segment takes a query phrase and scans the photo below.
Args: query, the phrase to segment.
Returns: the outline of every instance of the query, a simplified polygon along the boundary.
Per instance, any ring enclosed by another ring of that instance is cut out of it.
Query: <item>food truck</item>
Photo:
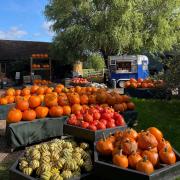
[[[108,77],[110,81],[115,81],[117,86],[121,87],[125,87],[124,86],[125,81],[130,80],[130,78],[134,78],[136,79],[140,78],[144,79],[148,78],[149,74],[148,65],[149,64],[148,57],[144,55],[124,55],[122,56],[109,56],[108,61]]]

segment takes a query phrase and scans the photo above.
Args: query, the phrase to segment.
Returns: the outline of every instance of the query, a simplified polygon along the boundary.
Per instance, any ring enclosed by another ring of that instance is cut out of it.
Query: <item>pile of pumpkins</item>
[[[140,78],[137,80],[133,78],[129,79],[131,80],[125,82],[125,88],[160,88],[164,86],[164,81],[162,80],[144,79],[144,80],[141,78]]]
[[[34,79],[33,84],[36,85],[48,85],[52,83],[51,81],[43,79]]]
[[[88,143],[83,142],[79,143],[71,139],[64,139],[66,140],[59,139],[55,139],[51,141],[46,143],[38,144],[26,149],[23,157],[20,158],[18,166],[20,171],[29,176],[32,176],[37,177],[43,180],[58,180],[69,179],[75,177],[80,177],[82,172],[89,172],[93,169],[93,165],[91,157],[92,156],[92,152],[90,148]]]
[[[170,165],[176,163],[176,156],[173,150],[171,145],[168,141],[164,139],[161,131],[155,127],[149,127],[146,131],[142,131],[138,133],[133,129],[127,129],[124,131],[117,131],[114,135],[110,135],[109,137],[99,140],[96,145],[96,148],[99,153],[104,156],[112,156],[112,163],[120,167],[125,168],[131,168],[145,173],[149,175],[154,172],[154,169],[159,168],[161,164],[165,164]]]
[[[36,69],[37,68],[49,68],[51,66],[48,64],[41,64],[43,65],[37,64],[32,64],[32,68]]]
[[[32,54],[31,57],[34,58],[48,58],[48,54]]]
[[[95,105],[97,104],[103,107],[113,107],[115,111],[121,113],[127,110],[134,110],[135,106],[128,95],[121,95],[116,92],[108,92],[104,89],[99,89],[95,87],[82,87],[78,86],[71,88],[67,89],[61,83],[55,87],[56,88],[39,86],[35,85],[30,88],[24,88],[21,92],[21,90],[17,91],[23,95],[23,99],[20,95],[15,97],[16,106],[8,112],[7,121],[9,123],[14,123],[23,120],[27,121],[31,121],[37,118],[44,118],[48,116],[52,117],[69,116],[72,112],[72,114],[76,114],[83,109],[88,109],[90,105]],[[17,92],[15,90],[11,89],[13,92]]]

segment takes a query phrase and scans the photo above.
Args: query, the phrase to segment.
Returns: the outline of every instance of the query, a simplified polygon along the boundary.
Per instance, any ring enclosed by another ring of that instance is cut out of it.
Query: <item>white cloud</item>
[[[42,25],[42,28],[45,32],[47,34],[50,36],[53,36],[54,34],[53,30],[52,32],[52,27],[51,27],[53,23],[52,21],[47,21],[49,22],[45,21]]]
[[[0,39],[9,39],[13,40],[20,39],[24,36],[28,34],[27,32],[23,30],[18,27],[11,27],[9,30],[5,31],[0,30]]]

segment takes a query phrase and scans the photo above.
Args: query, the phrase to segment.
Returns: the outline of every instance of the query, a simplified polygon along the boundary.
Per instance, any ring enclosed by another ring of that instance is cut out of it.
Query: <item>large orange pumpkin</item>
[[[81,95],[80,98],[80,102],[82,105],[87,104],[88,104],[88,100],[89,100],[87,95],[83,94],[85,95]]]
[[[36,92],[39,87],[40,86],[35,85],[31,87],[31,94],[37,93]]]
[[[43,87],[39,87],[36,92],[38,95],[43,95],[45,92],[45,88]]]
[[[39,96],[34,96],[36,95],[32,96],[29,98],[29,104],[30,108],[35,108],[41,105],[41,100]]]
[[[45,105],[48,107],[57,106],[58,104],[58,100],[57,96],[56,96],[53,94],[47,94],[44,99]]]
[[[71,93],[69,100],[71,104],[79,104],[80,102],[80,98],[78,94],[77,93],[73,93],[72,95]]]
[[[49,111],[49,115],[52,117],[59,117],[63,115],[63,108],[60,106],[54,106],[52,107],[51,107]]]
[[[26,121],[31,121],[35,119],[36,117],[36,112],[34,110],[30,109],[26,110],[22,113],[22,119]]]
[[[24,88],[23,90],[22,88],[21,95],[23,96],[30,95],[31,92],[29,88]]]
[[[45,118],[48,114],[49,109],[46,107],[40,106],[35,109],[37,118]]]
[[[14,96],[15,94],[15,89],[14,88],[10,88],[6,91],[6,95],[9,96]]]
[[[10,123],[15,123],[21,121],[22,117],[22,112],[19,110],[15,108],[11,109],[8,113],[7,118],[7,122]]]
[[[76,114],[81,111],[82,107],[80,104],[75,104],[70,108],[72,109],[72,113]]]
[[[21,99],[17,101],[16,104],[16,108],[22,111],[24,111],[28,109],[29,108],[29,104],[27,100]]]
[[[71,113],[71,107],[69,106],[63,106],[63,115],[70,115]]]

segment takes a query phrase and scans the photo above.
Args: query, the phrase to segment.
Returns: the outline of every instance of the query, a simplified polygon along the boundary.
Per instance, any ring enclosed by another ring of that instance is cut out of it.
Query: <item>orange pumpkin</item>
[[[123,104],[115,104],[114,106],[114,110],[117,112],[123,112],[124,111],[124,107]]]
[[[169,141],[168,141],[163,138],[158,142],[158,147],[157,145],[158,151],[159,151],[164,148],[167,148],[168,150],[172,150],[172,147]]]
[[[117,165],[118,166],[123,168],[127,168],[128,166],[128,160],[127,156],[123,155],[121,151],[120,154],[115,154],[113,157],[113,164]]]
[[[51,107],[49,111],[49,115],[52,117],[59,117],[63,115],[63,108],[60,106],[54,106],[52,107]]]
[[[92,96],[91,94],[88,98],[89,100],[89,104],[96,104],[96,95],[94,94]]]
[[[81,95],[80,98],[80,103],[81,105],[88,104],[88,100],[89,100],[87,95],[83,94],[85,95]]]
[[[37,94],[39,95],[43,95],[45,92],[45,88],[43,87],[39,87],[36,91]]]
[[[65,95],[60,95],[58,98],[58,103],[60,106],[64,106],[69,105],[69,101],[66,95],[64,96]]]
[[[16,108],[22,111],[24,111],[28,109],[29,108],[29,104],[27,100],[21,99],[17,101],[16,104]]]
[[[142,158],[140,154],[138,153],[132,153],[132,154],[128,156],[128,160],[129,166],[134,169],[135,169],[138,162],[138,161],[142,160]]]
[[[71,114],[71,107],[69,106],[63,106],[63,115],[65,115],[66,116]]]
[[[76,114],[81,111],[82,107],[80,104],[74,104],[71,108],[73,114]]]
[[[9,104],[14,103],[15,99],[15,96],[6,96],[8,103]]]
[[[8,103],[8,99],[6,97],[2,97],[0,100],[0,104],[3,105],[7,105]]]
[[[29,99],[29,104],[30,108],[35,108],[41,105],[41,100],[39,96],[31,96]]]
[[[146,156],[149,161],[154,165],[152,166],[156,166],[159,162],[159,158],[158,153],[151,151],[146,150],[142,152],[142,157],[145,157]]]
[[[9,96],[14,96],[15,94],[15,89],[13,88],[9,88],[8,90],[7,88],[6,95]]]
[[[48,115],[49,109],[47,107],[39,106],[35,109],[35,110],[37,118],[44,118]]]
[[[63,84],[59,84],[56,86],[62,89],[64,89],[65,88]]]
[[[107,96],[106,101],[109,106],[113,106],[116,102],[116,97],[110,94],[107,94]]]
[[[54,90],[54,92],[57,92],[58,94],[61,93],[63,88],[59,86],[56,86]]]
[[[45,90],[45,94],[47,94],[52,93],[53,89],[54,88],[48,88]]]
[[[154,172],[154,168],[152,164],[148,159],[147,161],[147,157],[143,157],[143,159],[139,161],[138,162],[136,165],[136,170],[143,172],[149,175]]]
[[[131,128],[127,128],[123,133],[123,137],[126,137],[131,138],[135,140],[137,139],[138,135],[138,134],[135,130]]]
[[[71,105],[76,104],[80,104],[80,98],[78,94],[77,93],[73,93],[73,95],[72,93],[69,99],[70,104],[73,104]]]
[[[37,93],[35,92],[38,90],[39,86],[35,85],[31,87],[31,94]]]
[[[44,99],[45,105],[48,107],[57,106],[58,104],[58,100],[57,96],[56,96],[53,94],[47,94]]]
[[[40,94],[40,95],[37,96],[41,99],[41,102],[45,101],[44,100],[45,95]]]
[[[130,102],[131,98],[130,97],[126,95],[122,95],[123,101],[124,102]]]
[[[137,140],[138,144],[138,147],[144,150],[147,150],[151,148],[157,147],[158,143],[155,137],[148,131],[142,131],[142,132],[138,134],[138,142]]]
[[[135,108],[135,104],[133,102],[129,102],[125,105],[127,105],[127,109],[132,110],[136,109]]]
[[[11,109],[8,113],[7,118],[7,122],[10,123],[15,123],[21,121],[22,117],[22,112],[18,109],[12,108],[14,109]]]
[[[81,89],[81,87],[80,86],[76,86],[75,88],[75,92],[80,93]]]
[[[21,95],[23,96],[30,95],[31,92],[29,88],[24,88],[23,90],[22,88]]]
[[[22,97],[24,98],[23,99],[27,101],[28,101],[31,96],[32,95],[26,95]]]
[[[15,96],[15,102],[16,102],[21,99],[23,99],[22,96]]]
[[[22,90],[18,89],[16,90],[15,91],[15,96],[20,96],[21,95],[21,91]]]
[[[22,113],[22,119],[25,121],[31,121],[35,119],[36,117],[36,112],[34,110],[30,109],[26,110]]]
[[[96,99],[99,104],[103,104],[106,103],[107,95],[105,92],[101,92],[100,94],[100,92],[96,94]]]
[[[168,148],[164,148],[159,151],[159,155],[161,162],[162,162],[169,165],[177,163],[176,162],[176,157],[175,153],[171,150],[166,149]]]
[[[163,136],[162,132],[158,129],[155,127],[151,127],[146,130],[148,131],[155,136],[158,142],[162,140]]]

